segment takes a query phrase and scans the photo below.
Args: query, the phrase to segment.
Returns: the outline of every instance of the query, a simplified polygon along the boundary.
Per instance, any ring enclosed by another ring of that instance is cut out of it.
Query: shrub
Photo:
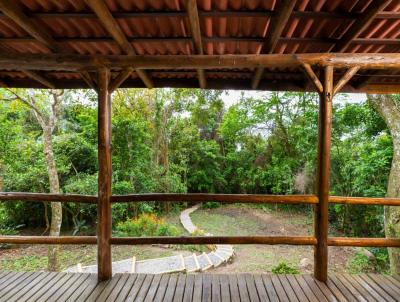
[[[177,235],[178,231],[176,227],[168,225],[163,219],[156,216],[155,214],[143,213],[138,218],[134,219],[129,219],[123,222],[118,223],[116,229],[118,237],[119,236],[139,237],[142,236],[173,236]]]
[[[202,207],[205,209],[210,209],[219,208],[221,205],[221,203],[217,202],[206,202],[202,204]]]
[[[280,262],[278,265],[272,268],[272,272],[275,274],[298,274],[300,273],[298,269],[290,266],[290,265],[285,262]]]

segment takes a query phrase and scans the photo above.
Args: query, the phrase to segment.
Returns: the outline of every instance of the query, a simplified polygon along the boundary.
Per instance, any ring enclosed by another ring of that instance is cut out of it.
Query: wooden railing
[[[146,194],[112,195],[111,203],[152,201],[165,202],[199,202],[214,201],[224,203],[249,203],[264,204],[268,203],[281,204],[308,204],[313,205],[318,204],[318,197],[314,195],[265,195],[243,194],[188,194],[150,193]],[[309,236],[197,236],[182,236],[178,237],[114,237],[110,239],[111,244],[118,245],[159,244],[267,244],[271,245],[278,244],[315,246],[318,241],[316,237]],[[35,202],[52,201],[97,204],[98,196],[71,194],[55,194],[8,192],[2,192],[0,196],[0,201],[14,201]],[[0,243],[19,244],[97,244],[97,236],[91,236],[0,236]],[[328,246],[396,247],[400,247],[400,238],[360,238],[328,237]],[[349,197],[329,196],[329,203],[342,204],[375,205],[400,206],[400,198],[381,198]]]

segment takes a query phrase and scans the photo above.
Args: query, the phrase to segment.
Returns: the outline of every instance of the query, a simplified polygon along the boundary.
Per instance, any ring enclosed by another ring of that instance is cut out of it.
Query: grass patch
[[[219,209],[214,210],[199,210],[191,214],[192,222],[198,227],[214,235],[225,235],[229,236],[238,235],[255,235],[260,228],[260,226],[257,221],[248,219],[248,217],[241,217],[237,215],[229,216],[223,213],[219,213]]]

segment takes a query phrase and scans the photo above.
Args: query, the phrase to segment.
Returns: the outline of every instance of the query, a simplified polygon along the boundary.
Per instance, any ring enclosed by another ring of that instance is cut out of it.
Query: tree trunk
[[[393,158],[388,182],[387,195],[389,197],[400,197],[400,102],[394,99],[394,97],[390,95],[368,95],[368,100],[379,113],[385,121],[390,131],[393,142]],[[395,238],[400,238],[400,207],[393,207],[385,206],[385,231],[386,237]],[[389,252],[391,272],[394,274],[400,274],[400,248],[389,248]]]
[[[52,129],[49,127],[45,127],[43,130],[43,139],[45,159],[46,160],[49,179],[50,189],[50,193],[60,193],[59,179],[53,150],[52,139]],[[51,217],[50,232],[50,236],[59,236],[60,234],[62,219],[62,206],[60,202],[51,202]],[[51,245],[48,249],[48,271],[56,271],[59,269],[58,256],[57,258],[59,246]]]

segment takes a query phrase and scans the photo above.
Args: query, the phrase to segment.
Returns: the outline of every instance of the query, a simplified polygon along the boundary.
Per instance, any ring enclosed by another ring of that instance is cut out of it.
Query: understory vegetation
[[[314,194],[315,181],[318,123],[318,95],[311,93],[267,93],[254,96],[243,94],[237,102],[228,105],[223,101],[230,97],[223,91],[184,89],[120,89],[113,94],[112,127],[113,194],[187,192],[269,194]],[[392,139],[384,121],[368,102],[348,103],[345,96],[339,96],[343,100],[334,103],[331,157],[331,195],[385,197],[393,152]],[[52,138],[61,193],[97,194],[97,98],[92,92],[67,91]],[[50,187],[43,147],[42,132],[31,109],[5,90],[1,90],[0,115],[0,191],[49,192]],[[113,232],[120,236],[172,236],[180,233],[160,217],[188,206],[184,203],[139,202],[113,204]],[[384,212],[382,206],[345,205],[330,205],[329,218],[332,230],[345,236],[384,237]],[[34,230],[40,234],[48,227],[51,209],[48,203],[5,202],[0,204],[0,234],[16,234],[21,228]],[[93,234],[96,221],[96,205],[69,203],[63,205],[62,233],[76,235]],[[370,250],[384,263],[387,259],[386,249]],[[286,206],[304,212],[311,211],[307,206]],[[210,209],[218,207],[219,203],[209,202],[204,205]],[[283,264],[277,270],[286,271],[291,268]],[[45,100],[41,98],[40,106],[46,107]],[[354,261],[362,264],[362,256]]]

